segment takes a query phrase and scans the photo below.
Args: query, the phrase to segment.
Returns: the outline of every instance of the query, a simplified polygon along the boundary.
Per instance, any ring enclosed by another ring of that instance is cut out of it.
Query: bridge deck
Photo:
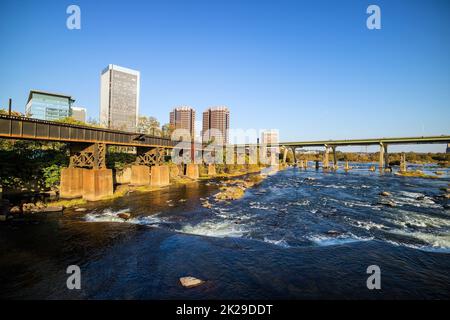
[[[280,142],[279,144],[283,146],[292,147],[315,147],[328,145],[329,146],[347,146],[370,145],[378,145],[381,143],[390,145],[393,144],[432,144],[436,143],[443,144],[450,143],[450,135],[442,135],[440,136],[431,136],[411,137],[389,138],[360,139],[342,140],[329,140],[315,141],[293,142]]]
[[[154,136],[95,127],[75,125],[29,118],[4,115],[0,115],[0,138],[19,139],[48,141],[59,142],[94,143],[103,143],[111,145],[138,147],[158,147],[173,148],[178,142],[170,139]]]

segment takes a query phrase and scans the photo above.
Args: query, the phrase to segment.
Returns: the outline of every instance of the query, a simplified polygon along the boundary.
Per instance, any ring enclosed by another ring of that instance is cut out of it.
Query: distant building
[[[100,123],[109,128],[133,132],[137,130],[139,107],[140,81],[140,72],[130,69],[111,64],[104,69],[101,75],[100,117]]]
[[[450,143],[448,144],[447,145],[446,152],[447,154],[450,153]]]
[[[26,115],[35,119],[48,120],[52,121],[64,118],[70,116],[70,110],[72,105],[75,101],[71,96],[67,95],[37,90],[31,90],[28,99],[26,107]]]
[[[261,133],[261,144],[267,145],[272,144],[278,144],[279,142],[279,134],[278,130],[266,130]]]
[[[224,107],[213,107],[215,108],[210,108],[203,113],[202,138],[205,143],[211,140],[214,133],[209,132],[209,135],[207,130],[215,129],[219,131],[222,136],[223,142],[226,145],[229,141],[230,114],[228,108]]]
[[[172,112],[170,112],[170,125],[175,129],[185,129],[189,131],[192,138],[195,138],[195,111],[193,108],[186,106],[174,108]]]
[[[86,108],[78,107],[72,107],[71,110],[71,117],[77,121],[86,122],[86,118],[87,112]]]

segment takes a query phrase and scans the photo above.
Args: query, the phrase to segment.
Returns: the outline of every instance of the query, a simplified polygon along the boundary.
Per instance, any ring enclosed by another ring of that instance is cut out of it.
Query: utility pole
[[[12,108],[12,100],[13,99],[9,98],[9,114],[8,112],[9,116],[11,116]]]

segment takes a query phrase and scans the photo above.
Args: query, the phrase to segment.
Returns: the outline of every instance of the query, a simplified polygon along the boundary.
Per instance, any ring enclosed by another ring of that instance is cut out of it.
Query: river
[[[270,176],[257,186],[247,190],[245,196],[238,201],[217,203],[211,199],[220,186],[220,179],[170,187],[149,193],[134,192],[116,200],[87,204],[85,213],[66,208],[64,214],[35,215],[0,225],[0,297],[11,299],[403,299],[411,298],[426,299],[450,298],[450,213],[447,200],[438,197],[450,182],[449,170],[439,179],[408,178],[367,171],[369,164],[360,164],[350,171],[327,172],[289,168]],[[81,269],[81,290],[68,290],[66,286],[66,267],[77,264]],[[368,290],[366,268],[371,265],[379,265],[381,272],[381,290]],[[179,278],[188,274],[207,281],[201,286],[187,290],[179,285]],[[133,216],[127,222],[117,217],[119,212],[130,212]],[[201,202],[209,198],[213,208],[203,208]],[[382,190],[391,193],[388,197],[380,196]],[[428,171],[436,171],[436,167],[427,167]]]

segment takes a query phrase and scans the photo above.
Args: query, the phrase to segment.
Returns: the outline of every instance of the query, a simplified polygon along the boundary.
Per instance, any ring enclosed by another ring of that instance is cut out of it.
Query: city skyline
[[[309,2],[299,4],[285,0],[282,5],[269,4],[254,6],[248,3],[216,3],[196,2],[186,5],[180,2],[174,5],[188,9],[173,11],[167,4],[137,2],[133,10],[115,2],[109,6],[108,13],[117,23],[109,28],[102,22],[104,3],[79,2],[83,21],[81,30],[68,30],[65,26],[66,4],[44,3],[2,3],[2,12],[13,12],[16,20],[6,16],[2,19],[0,32],[6,48],[0,54],[0,107],[7,107],[8,97],[12,97],[14,108],[23,113],[28,89],[35,88],[68,93],[77,98],[77,103],[86,107],[90,117],[97,115],[100,104],[98,74],[107,62],[128,66],[142,72],[141,114],[154,116],[163,123],[169,122],[168,111],[175,105],[192,105],[200,109],[219,104],[228,105],[234,110],[232,128],[280,128],[280,141],[396,136],[436,135],[448,133],[450,78],[449,49],[448,3],[443,1],[424,3],[413,1],[408,6],[407,15],[403,4],[378,1],[383,13],[382,30],[370,31],[365,26],[366,4],[320,1],[320,5]],[[45,57],[38,53],[25,57],[23,45],[38,46],[37,34],[44,35],[40,45],[55,45],[56,49]],[[445,145],[412,147],[406,149],[445,152]],[[120,48],[105,40],[114,33],[121,42]],[[420,15],[420,26],[411,24],[409,20]],[[269,30],[265,18],[270,11],[273,15]],[[206,7],[212,15],[201,14],[201,7]],[[226,23],[233,14],[235,27]],[[328,10],[317,10],[316,5]],[[189,20],[180,15],[188,14]],[[147,13],[150,19],[142,19]]]

